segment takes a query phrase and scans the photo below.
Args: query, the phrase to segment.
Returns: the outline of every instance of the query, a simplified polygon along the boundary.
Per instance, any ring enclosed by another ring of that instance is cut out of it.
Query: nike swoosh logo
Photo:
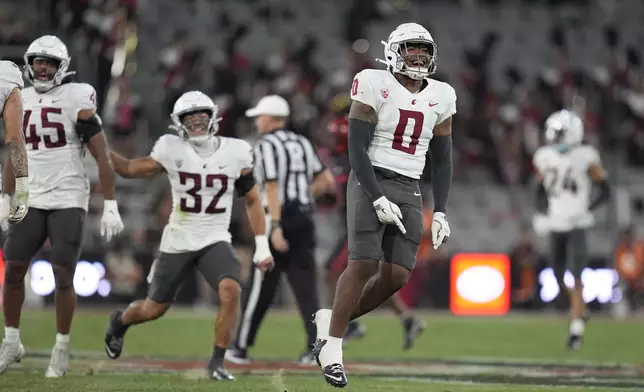
[[[339,376],[334,376],[326,374],[325,373],[325,377],[326,377],[332,380],[339,382],[343,381],[343,378]]]
[[[421,196],[421,194],[419,193],[415,193],[414,191],[414,195],[417,196]]]
[[[429,107],[433,107],[439,104],[437,103],[429,103]]]
[[[62,101],[59,99],[57,100],[52,100],[52,104],[55,103],[60,102],[58,101]]]

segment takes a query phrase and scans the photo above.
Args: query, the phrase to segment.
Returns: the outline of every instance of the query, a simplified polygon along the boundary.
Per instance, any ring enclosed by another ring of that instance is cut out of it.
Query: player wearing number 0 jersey
[[[23,124],[29,167],[29,209],[24,219],[17,223],[10,225],[4,249],[6,263],[4,287],[4,305],[5,337],[0,353],[0,372],[24,354],[18,331],[21,307],[24,300],[24,278],[32,258],[48,238],[51,245],[51,261],[56,284],[56,301],[57,335],[50,362],[45,375],[49,377],[60,377],[66,373],[69,362],[69,335],[77,297],[73,285],[75,268],[80,254],[89,195],[89,186],[83,162],[86,146],[97,162],[100,181],[105,200],[100,232],[108,239],[122,231],[123,226],[115,198],[114,174],[107,153],[107,146],[100,119],[96,112],[96,99],[94,89],[86,84],[69,82],[68,77],[73,73],[67,72],[70,60],[65,44],[55,36],[44,36],[31,43],[25,54],[25,77],[33,85],[22,92],[24,113]],[[11,170],[4,170],[5,181],[11,184]]]
[[[432,155],[432,177],[434,193],[433,242],[435,249],[451,235],[445,214],[447,198],[451,181],[451,117],[456,111],[456,95],[454,89],[447,84],[428,78],[436,69],[436,45],[428,30],[415,23],[405,23],[395,29],[384,44],[386,70],[364,70],[355,76],[351,91],[352,103],[349,115],[349,157],[352,170],[347,185],[349,264],[339,279],[332,311],[328,309],[319,310],[314,317],[319,332],[315,350],[327,383],[337,387],[345,387],[347,382],[342,363],[342,337],[349,321],[369,312],[387,300],[406,283],[415,265],[417,251],[423,232],[423,207],[418,181],[425,165],[425,157],[429,148]]]
[[[220,302],[212,356],[208,365],[208,377],[219,380],[234,380],[233,376],[223,367],[224,354],[231,341],[240,313],[240,264],[230,244],[231,238],[229,231],[234,191],[244,197],[250,222],[255,233],[256,249],[253,260],[262,270],[272,268],[273,262],[266,236],[266,222],[260,194],[252,173],[253,157],[250,144],[242,140],[216,136],[218,128],[217,108],[210,98],[197,90],[182,95],[175,104],[171,117],[177,134],[164,135],[156,143],[150,155],[144,158],[128,160],[112,152],[111,156],[117,173],[126,178],[149,177],[163,172],[167,174],[172,188],[173,208],[169,221],[163,232],[160,247],[160,256],[154,263],[149,277],[150,287],[147,298],[132,304],[124,311],[118,310],[112,313],[105,337],[105,348],[109,358],[116,359],[121,355],[124,336],[129,326],[153,320],[162,316],[172,304],[177,291],[187,274],[196,267],[219,296]]]
[[[588,261],[585,231],[594,225],[594,218],[591,211],[607,201],[610,195],[609,188],[598,152],[593,146],[582,144],[583,136],[583,122],[575,113],[563,109],[550,115],[546,122],[546,140],[548,144],[541,147],[535,152],[533,162],[540,183],[538,197],[538,213],[533,220],[535,232],[539,234],[551,233],[551,259],[554,271],[561,288],[565,288],[564,281],[564,273],[568,267],[575,280],[574,287],[568,291],[571,301],[571,321],[567,344],[568,349],[576,349],[580,348],[585,327],[585,306],[582,294],[581,274]],[[593,184],[597,185],[598,193],[592,198]]]

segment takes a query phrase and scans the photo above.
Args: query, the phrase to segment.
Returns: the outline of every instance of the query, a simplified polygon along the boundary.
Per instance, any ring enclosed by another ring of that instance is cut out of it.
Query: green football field
[[[429,326],[412,351],[401,351],[402,333],[399,321],[387,313],[365,317],[367,335],[363,340],[351,343],[345,350],[345,362],[349,377],[348,391],[439,391],[443,392],[506,391],[607,391],[644,390],[644,323],[640,320],[617,322],[601,318],[593,318],[588,326],[585,345],[578,353],[563,350],[568,321],[564,317],[515,315],[499,318],[463,318],[444,315],[423,315]],[[256,361],[250,366],[228,366],[239,379],[232,384],[203,379],[203,369],[211,351],[214,312],[174,311],[159,320],[130,329],[126,338],[124,354],[118,361],[109,360],[104,354],[102,340],[107,321],[107,311],[82,311],[77,316],[71,338],[74,358],[70,375],[63,379],[46,380],[43,376],[55,335],[53,312],[24,313],[20,334],[29,356],[0,377],[0,391],[156,391],[274,391],[278,392],[333,391],[325,383],[318,368],[296,366],[293,362],[303,350],[305,341],[301,320],[294,313],[270,312],[251,354]]]

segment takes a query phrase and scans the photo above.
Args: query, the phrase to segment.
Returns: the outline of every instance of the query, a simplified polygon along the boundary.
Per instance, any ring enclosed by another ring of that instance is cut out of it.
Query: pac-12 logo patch
[[[181,160],[176,160],[175,162],[177,167],[180,168],[181,168],[181,167],[183,163],[183,161]]]
[[[385,88],[381,89],[381,94],[383,97],[383,98],[387,99],[389,94],[389,93],[388,89],[383,89]]]

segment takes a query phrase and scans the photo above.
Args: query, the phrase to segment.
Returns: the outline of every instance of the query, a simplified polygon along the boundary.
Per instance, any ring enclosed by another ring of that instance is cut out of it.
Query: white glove
[[[372,203],[376,212],[377,216],[380,222],[384,224],[395,224],[403,234],[406,234],[406,230],[402,222],[402,214],[398,206],[390,201],[384,196],[381,197]]]
[[[270,270],[273,268],[274,264],[272,253],[271,253],[269,244],[268,239],[265,235],[256,235],[255,238],[255,242],[256,248],[253,257],[253,263],[259,267],[262,271],[266,269]]]
[[[547,215],[539,213],[534,215],[532,221],[533,230],[538,237],[544,237],[550,232],[550,228],[549,219]]]
[[[450,227],[448,222],[444,213],[438,212],[433,213],[433,219],[431,227],[432,237],[432,241],[435,250],[442,244],[447,242],[451,233]]]
[[[8,194],[3,194],[0,200],[0,228],[4,231],[8,231],[8,220],[10,215],[11,207],[11,196]]]
[[[100,231],[101,235],[105,237],[108,242],[112,239],[111,238],[119,234],[123,230],[124,226],[120,215],[118,210],[118,206],[116,200],[110,200],[106,199],[104,202],[104,209],[103,214],[101,220],[101,226]]]
[[[28,202],[29,194],[28,181],[29,183],[28,177],[20,177],[15,179],[15,188],[13,197],[11,198],[11,202],[10,215],[8,219],[8,223],[17,223],[21,221],[27,215],[28,209]]]

